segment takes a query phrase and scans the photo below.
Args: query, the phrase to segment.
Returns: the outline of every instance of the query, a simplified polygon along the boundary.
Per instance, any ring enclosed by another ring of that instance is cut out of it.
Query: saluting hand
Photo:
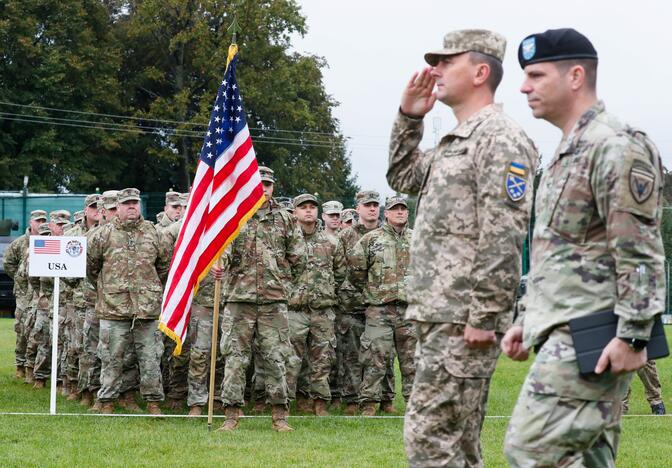
[[[419,72],[415,72],[408,83],[402,95],[401,106],[402,113],[413,116],[422,117],[432,109],[437,97],[433,91],[435,84],[435,80],[431,73],[431,66]]]

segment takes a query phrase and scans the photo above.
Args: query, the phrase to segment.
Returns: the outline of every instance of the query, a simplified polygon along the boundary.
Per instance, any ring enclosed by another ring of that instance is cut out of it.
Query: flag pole
[[[208,431],[212,431],[213,414],[214,398],[215,384],[216,364],[218,341],[218,332],[219,312],[221,293],[221,278],[215,279],[214,299],[212,335],[210,365],[209,387],[208,404]],[[220,257],[219,258],[216,263],[216,267],[220,270],[222,266]]]

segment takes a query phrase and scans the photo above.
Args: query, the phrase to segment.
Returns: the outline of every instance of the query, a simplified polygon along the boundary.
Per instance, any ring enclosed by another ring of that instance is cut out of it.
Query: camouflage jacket
[[[626,126],[606,111],[603,103],[599,101],[581,117],[567,138],[562,141],[553,159],[545,170],[539,186],[536,207],[536,217],[531,256],[532,267],[527,284],[526,312],[523,318],[524,343],[527,348],[542,342],[553,328],[567,324],[570,319],[612,308],[619,317],[617,333],[620,337],[649,339],[654,316],[664,311],[665,299],[664,254],[660,230],[662,194],[662,164],[657,149],[644,134]]]
[[[238,236],[225,251],[224,294],[227,302],[267,303],[286,302],[290,297],[292,285],[304,271],[306,260],[306,245],[300,230],[289,213],[283,209],[273,200],[268,209],[261,209],[243,226]]]
[[[75,308],[81,309],[94,306],[96,301],[96,289],[91,283],[88,278],[82,278],[71,284],[73,287],[72,299]],[[80,224],[68,232],[68,236],[84,236],[88,238],[90,233],[95,230],[96,225],[92,229],[87,228],[85,224]]]
[[[16,306],[20,309],[24,309],[29,306],[32,293],[29,289],[29,284],[27,274],[23,275],[19,273],[19,268],[21,264],[28,257],[29,239],[29,231],[27,228],[26,233],[12,241],[5,251],[3,261],[4,269],[8,276],[13,279],[14,283],[13,288],[13,292],[16,299]]]
[[[295,284],[288,305],[291,308],[296,310],[308,307],[315,309],[330,307],[337,305],[336,285],[340,285],[344,279],[346,271],[346,265],[345,256],[327,236],[325,232],[316,228],[312,234],[302,233],[306,243],[307,257],[306,268]]]
[[[162,212],[162,216],[157,217],[158,221],[155,224],[157,230],[162,231],[175,223],[174,221],[170,220],[170,218]]]
[[[210,308],[214,308],[214,302],[215,280],[210,271],[201,282],[198,290],[193,300],[193,303],[205,307]],[[220,311],[222,311],[222,307],[225,303],[225,296],[222,289],[220,296]],[[224,259],[224,255],[222,255],[222,262]]]
[[[95,284],[99,296],[96,305],[96,312],[99,318],[111,320],[122,320],[136,317],[142,319],[157,319],[160,313],[163,287],[170,264],[170,246],[166,240],[157,230],[153,224],[141,218],[139,220],[122,222],[117,217],[111,222],[94,230],[89,239],[87,258],[87,273],[90,283]]]
[[[419,321],[466,324],[476,328],[503,332],[510,326],[516,289],[520,278],[522,247],[527,231],[533,196],[532,187],[538,156],[533,143],[519,126],[504,114],[500,106],[493,103],[480,110],[443,137],[437,147],[424,152],[418,149],[423,133],[423,121],[398,114],[392,130],[387,180],[392,188],[401,192],[418,195],[417,212],[410,255],[407,317]]]
[[[360,239],[350,253],[350,267],[348,271],[350,282],[359,290],[364,291],[364,297],[366,305],[381,305],[398,302],[406,304],[406,274],[409,262],[409,252],[412,230],[405,227],[401,233],[397,233],[391,225],[385,223],[382,227],[366,234]]]
[[[363,290],[356,287],[347,279],[348,274],[345,281],[338,288],[339,302],[344,313],[363,313],[366,308]],[[343,230],[339,233],[339,241],[337,245],[337,249],[346,259],[347,269],[351,269],[351,251],[363,235],[381,227],[378,225],[372,229],[368,229],[362,224],[358,224]]]

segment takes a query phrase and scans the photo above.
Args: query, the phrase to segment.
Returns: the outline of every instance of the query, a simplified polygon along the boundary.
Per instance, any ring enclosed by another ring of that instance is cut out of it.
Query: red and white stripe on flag
[[[245,122],[242,104],[235,82],[235,67],[237,59],[235,50],[216,100],[211,121],[204,145],[171,263],[163,299],[159,328],[177,343],[174,355],[179,355],[187,332],[192,301],[200,282],[208,273],[211,267],[249,219],[265,201],[262,184],[248,126]],[[233,124],[235,118],[242,119]]]

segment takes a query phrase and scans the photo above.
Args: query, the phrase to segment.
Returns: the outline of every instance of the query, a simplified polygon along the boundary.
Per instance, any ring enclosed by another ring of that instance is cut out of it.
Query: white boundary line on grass
[[[139,414],[108,414],[86,413],[58,413],[54,415],[47,412],[0,412],[0,416],[51,416],[74,417],[119,417],[142,418],[184,418],[188,419],[207,418],[207,415],[202,415],[195,417],[190,417],[185,414],[167,414],[161,415]],[[301,419],[308,418],[317,420],[322,419],[358,419],[362,420],[379,419],[403,419],[405,416],[374,416],[370,417],[356,416],[333,415],[322,417],[295,415],[288,416],[293,419]],[[649,418],[672,417],[672,414],[660,415],[647,414],[645,415],[623,415],[622,418]],[[511,416],[499,415],[486,415],[484,419],[509,419]],[[263,418],[270,418],[270,415],[244,415],[242,418],[250,419]],[[224,415],[213,415],[214,418],[224,418]]]

